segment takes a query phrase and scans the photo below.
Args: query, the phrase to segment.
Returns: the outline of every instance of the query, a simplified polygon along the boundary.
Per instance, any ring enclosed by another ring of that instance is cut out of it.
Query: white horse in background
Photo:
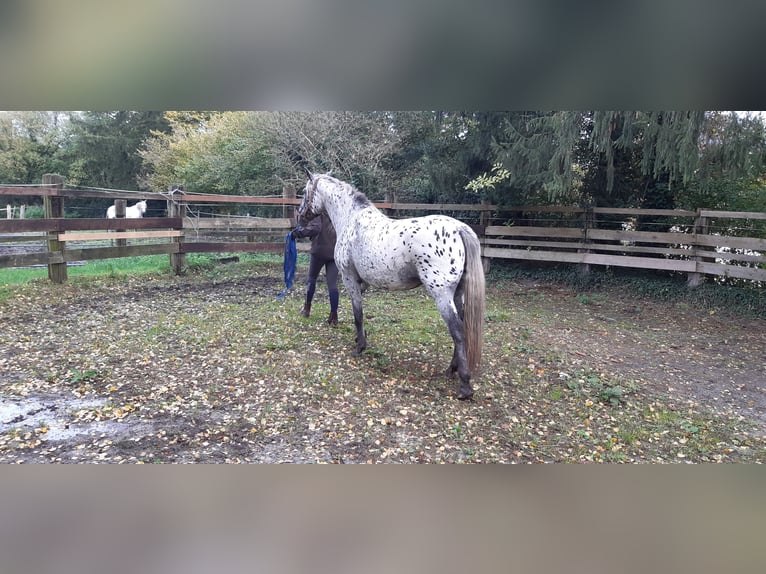
[[[142,218],[147,210],[147,204],[145,200],[142,200],[131,206],[126,207],[125,218]],[[116,218],[116,209],[114,204],[107,209],[106,216],[108,219],[112,219]]]

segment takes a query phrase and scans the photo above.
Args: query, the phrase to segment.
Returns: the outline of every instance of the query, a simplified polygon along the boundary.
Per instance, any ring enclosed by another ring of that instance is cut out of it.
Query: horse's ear
[[[305,170],[308,176],[309,180],[309,181],[313,183],[314,179],[314,176],[308,168],[305,168]]]

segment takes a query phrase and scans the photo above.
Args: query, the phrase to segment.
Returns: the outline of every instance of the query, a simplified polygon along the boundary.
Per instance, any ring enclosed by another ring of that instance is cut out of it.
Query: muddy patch
[[[55,395],[36,395],[34,396],[0,398],[0,434],[14,432],[23,435],[32,432],[43,434],[49,443],[79,439],[90,436],[118,440],[124,437],[134,437],[153,432],[152,425],[145,423],[124,422],[104,420],[77,422],[76,413],[106,406],[108,401],[104,398],[80,398]]]

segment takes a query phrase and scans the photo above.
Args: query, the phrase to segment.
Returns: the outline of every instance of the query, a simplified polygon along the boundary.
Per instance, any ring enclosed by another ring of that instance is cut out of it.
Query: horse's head
[[[324,210],[321,200],[317,191],[317,186],[322,175],[313,174],[307,170],[308,178],[309,178],[304,189],[303,199],[297,211],[296,217],[299,225],[305,225],[317,216],[321,214]],[[329,175],[329,171],[328,173],[324,175]]]
[[[138,210],[142,216],[146,211],[147,209],[147,204],[146,200],[138,201],[135,205]]]
[[[304,226],[318,214],[314,211],[313,202],[315,194],[315,178],[311,172],[308,172],[309,179],[304,189],[303,197],[296,214],[296,218],[299,225]]]

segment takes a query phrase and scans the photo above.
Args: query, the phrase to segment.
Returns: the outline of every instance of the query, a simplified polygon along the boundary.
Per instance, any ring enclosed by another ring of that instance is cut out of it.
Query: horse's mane
[[[372,205],[372,203],[366,195],[362,192],[352,186],[353,193],[352,194],[352,201],[355,206],[359,208],[363,208],[368,207]]]
[[[337,184],[346,189],[351,197],[353,205],[359,208],[364,208],[372,205],[372,203],[367,196],[352,184],[338,179],[331,176],[324,176],[330,178]]]

